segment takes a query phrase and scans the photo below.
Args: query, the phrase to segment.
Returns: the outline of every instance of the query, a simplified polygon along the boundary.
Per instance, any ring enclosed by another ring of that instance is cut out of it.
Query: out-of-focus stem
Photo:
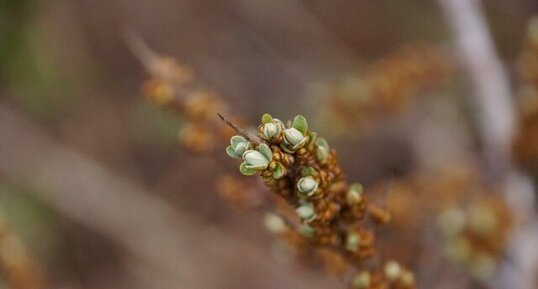
[[[500,185],[504,186],[504,195],[521,221],[526,220],[531,222],[521,223],[519,229],[514,232],[507,252],[512,263],[505,262],[500,273],[492,286],[496,288],[535,288],[534,278],[537,265],[534,245],[538,232],[536,225],[533,225],[536,215],[528,197],[533,194],[533,189],[527,177],[519,175],[512,167],[510,160],[510,146],[515,128],[515,114],[509,82],[501,62],[496,52],[479,0],[438,0],[449,23],[452,28],[461,60],[471,79],[475,91],[472,95],[478,113],[477,120],[484,148],[484,156],[489,177],[494,178]]]
[[[515,125],[515,115],[509,81],[495,48],[479,1],[475,0],[438,0],[451,27],[457,44],[458,53],[462,64],[471,78],[474,91],[472,95],[477,114],[477,119],[484,149],[484,157],[491,177],[498,177],[506,174],[510,167],[510,147]]]

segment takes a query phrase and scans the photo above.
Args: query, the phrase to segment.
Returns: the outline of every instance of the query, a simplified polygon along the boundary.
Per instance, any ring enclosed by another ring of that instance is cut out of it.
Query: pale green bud
[[[300,218],[306,222],[310,222],[312,221],[316,218],[316,214],[313,205],[309,203],[305,203],[296,208],[296,212]]]
[[[318,160],[321,161],[325,160],[329,155],[329,149],[325,147],[318,147],[317,154],[317,156],[316,154]]]
[[[280,120],[276,119],[271,119],[271,121],[266,123],[263,123],[262,126],[260,130],[260,137],[266,140],[269,140],[274,138],[280,135],[284,129],[284,125]]]
[[[249,145],[244,143],[238,143],[235,148],[234,148],[237,154],[241,154],[245,152],[248,148]]]
[[[395,261],[391,260],[392,261],[387,262],[384,267],[384,273],[387,279],[391,281],[395,281],[396,280],[401,276],[402,270],[401,266]]]
[[[265,215],[264,220],[264,224],[266,229],[270,232],[274,234],[280,234],[286,231],[288,227],[282,217],[279,216],[274,214],[269,213]]]
[[[326,140],[322,138],[318,138],[316,142],[317,148],[317,157],[318,161],[323,161],[329,156],[330,150],[329,146]]]
[[[248,150],[242,155],[243,159],[246,163],[246,167],[250,169],[258,170],[262,170],[266,169],[270,161],[270,160],[266,158],[266,156],[258,151],[254,150]]]
[[[357,251],[360,245],[360,236],[358,233],[354,232],[350,232],[349,234],[348,232],[346,239],[346,243],[345,248],[350,251]]]
[[[318,182],[313,178],[309,176],[305,177],[302,177],[297,183],[297,187],[299,192],[303,194],[305,196],[309,196],[313,195],[315,191],[318,187]]]
[[[303,135],[300,131],[294,128],[289,128],[285,130],[284,131],[284,139],[285,143],[289,145],[294,150],[298,149],[299,148],[306,143],[307,139],[307,137]]]
[[[358,204],[362,201],[363,188],[361,184],[357,183],[351,185],[346,196],[346,200],[348,204],[348,205],[352,206]]]
[[[314,236],[315,230],[314,228],[308,225],[304,224],[303,224],[299,226],[298,230],[299,234],[300,234],[305,237],[309,238],[313,236]]]
[[[402,284],[406,286],[411,288],[415,283],[415,278],[413,273],[407,270],[405,270],[401,275],[400,280]]]
[[[352,281],[352,284],[353,288],[358,289],[362,289],[367,288],[370,286],[371,282],[371,275],[369,272],[365,271],[363,271],[355,276]]]
[[[233,136],[230,140],[230,146],[226,147],[226,151],[229,156],[233,158],[240,159],[245,152],[246,151],[251,148],[251,144],[244,137],[240,136]]]
[[[279,134],[280,133],[280,129],[276,124],[272,123],[267,123],[269,124],[265,124],[263,128],[263,134],[264,138],[269,139]]]

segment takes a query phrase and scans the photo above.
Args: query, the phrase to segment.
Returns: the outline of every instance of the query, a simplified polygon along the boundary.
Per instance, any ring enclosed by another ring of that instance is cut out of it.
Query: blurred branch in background
[[[470,0],[438,0],[453,31],[461,63],[465,68],[472,80],[474,106],[478,112],[477,119],[487,166],[491,177],[495,178],[506,173],[510,166],[510,146],[515,125],[514,107],[508,77],[498,56],[489,32],[487,24],[480,5],[480,1]]]
[[[139,288],[155,287],[162,288],[222,288],[222,283],[234,287],[241,285],[262,288],[326,288],[333,285],[330,280],[310,273],[274,263],[266,251],[243,239],[234,237],[178,211],[163,201],[134,184],[120,178],[93,161],[57,143],[4,107],[0,107],[0,135],[9,136],[0,139],[0,176],[10,183],[28,182],[39,190],[39,197],[66,216],[83,225],[93,229],[115,241],[129,253],[129,260],[135,260],[143,265],[134,266],[133,279],[141,281]],[[157,272],[161,275],[150,275]],[[150,282],[144,284],[142,280]]]
[[[510,149],[516,125],[514,103],[514,99],[511,93],[509,79],[496,52],[481,5],[480,1],[470,0],[438,0],[453,31],[461,61],[471,78],[474,91],[471,95],[474,99],[474,104],[478,113],[477,120],[484,150],[486,169],[489,173],[488,178],[504,187],[504,196],[512,206],[520,221],[527,221],[536,219],[535,211],[532,205],[533,186],[530,180],[514,171],[510,158]],[[500,288],[535,288],[534,272],[537,267],[536,261],[538,257],[534,243],[529,241],[538,239],[538,229],[535,223],[531,221],[531,224],[524,224],[512,237],[509,254],[512,259],[514,267],[509,264],[504,266],[500,281],[496,286]]]

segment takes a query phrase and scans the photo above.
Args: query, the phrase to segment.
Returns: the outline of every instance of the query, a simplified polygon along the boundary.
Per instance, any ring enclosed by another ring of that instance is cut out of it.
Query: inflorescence
[[[306,119],[300,114],[286,124],[268,114],[263,114],[258,130],[258,141],[246,135],[238,135],[231,137],[230,144],[226,149],[227,154],[234,159],[241,159],[240,172],[245,175],[260,175],[267,186],[295,209],[296,220],[284,220],[274,214],[266,222],[271,231],[281,233],[290,230],[296,233],[295,238],[301,238],[300,242],[316,249],[328,249],[341,256],[349,263],[361,268],[375,254],[375,226],[390,221],[390,214],[382,208],[374,205],[368,205],[361,184],[348,184],[339,164],[335,150],[331,149],[326,140],[309,129]],[[353,288],[415,288],[413,274],[395,261],[387,261],[382,269],[360,270],[350,283]]]
[[[418,44],[413,46],[405,46],[391,53],[375,63],[366,73],[360,76],[349,76],[339,83],[335,84],[328,88],[328,95],[326,95],[328,111],[327,117],[331,120],[331,123],[338,122],[339,126],[345,128],[338,131],[345,134],[347,127],[369,126],[381,117],[385,117],[401,114],[425,92],[440,87],[448,81],[454,72],[452,56],[442,49],[432,46]]]

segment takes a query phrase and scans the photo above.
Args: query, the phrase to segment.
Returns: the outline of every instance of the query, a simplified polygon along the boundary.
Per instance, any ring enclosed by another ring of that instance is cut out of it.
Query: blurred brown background
[[[320,83],[334,82],[365,69],[373,61],[405,44],[420,42],[451,46],[450,34],[436,2],[419,0],[399,1],[302,1],[260,0],[254,1],[128,0],[0,0],[0,110],[1,126],[0,211],[36,256],[54,288],[293,288],[343,286],[336,281],[304,269],[283,256],[272,254],[273,241],[262,227],[259,212],[236,212],[219,199],[213,187],[215,159],[193,156],[177,146],[176,132],[181,123],[176,119],[145,102],[139,91],[145,73],[124,42],[125,31],[135,31],[156,51],[170,55],[194,68],[200,82],[218,91],[233,107],[254,121],[265,111],[286,119],[299,112],[314,118],[321,103],[316,90]],[[347,143],[338,142],[333,145],[342,152],[342,163],[352,178],[371,183],[396,171],[402,174],[417,166],[425,154],[463,157],[459,148],[420,151],[427,145],[418,141],[416,123],[437,120],[443,126],[447,118],[459,118],[449,113],[437,116],[434,109],[444,101],[423,104],[397,123],[390,123],[364,137],[350,137]],[[490,26],[500,55],[512,71],[528,19],[538,11],[538,2],[530,0],[484,0]],[[438,94],[453,94],[449,102],[457,101],[466,82],[461,79]],[[456,125],[454,136],[458,136],[460,127]]]

